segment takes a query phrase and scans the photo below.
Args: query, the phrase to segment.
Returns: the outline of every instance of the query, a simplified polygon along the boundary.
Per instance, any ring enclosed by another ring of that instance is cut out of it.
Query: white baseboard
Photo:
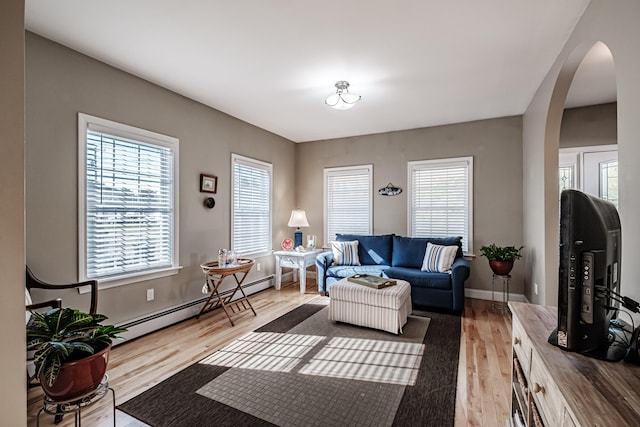
[[[207,298],[207,296],[195,300],[181,305],[168,308],[133,319],[116,326],[126,328],[127,332],[120,334],[125,340],[113,340],[114,346],[133,339],[196,316],[199,312]],[[274,285],[274,276],[268,276],[261,279],[242,286],[246,294],[250,295],[268,288]],[[220,293],[224,296],[233,290],[229,289]]]
[[[493,299],[492,296],[492,290],[474,289],[465,288],[465,297],[486,300],[490,300],[494,299],[497,301],[503,301],[503,291],[497,291],[493,292]],[[524,294],[519,294],[509,293],[509,301],[522,302],[528,302]]]
[[[114,340],[114,346],[174,324],[193,317],[198,314],[207,297],[205,297],[181,305],[168,308],[133,319],[116,326],[125,328],[129,330],[121,335],[126,340]],[[268,288],[274,286],[275,279],[272,275],[242,286],[246,293],[250,295]],[[492,300],[492,294],[491,290],[473,289],[466,288],[465,293],[466,297],[485,300]],[[524,302],[528,302],[524,294],[515,294],[511,293],[509,296],[509,301]],[[289,281],[293,279],[293,273],[290,271],[282,274],[283,282]],[[494,298],[498,301],[503,301],[502,292],[494,292]],[[222,292],[223,295],[231,290]]]

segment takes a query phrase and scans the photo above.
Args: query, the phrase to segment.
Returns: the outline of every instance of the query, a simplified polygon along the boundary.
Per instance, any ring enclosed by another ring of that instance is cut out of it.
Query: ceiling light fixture
[[[348,92],[349,83],[346,81],[339,81],[335,83],[335,87],[337,88],[336,93],[331,95],[327,97],[325,101],[326,105],[338,110],[346,110],[351,108],[361,99],[360,95],[353,94]]]

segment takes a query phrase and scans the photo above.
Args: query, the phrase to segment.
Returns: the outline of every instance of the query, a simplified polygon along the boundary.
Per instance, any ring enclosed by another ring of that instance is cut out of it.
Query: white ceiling
[[[609,102],[615,102],[617,99],[617,94],[614,61],[611,53],[607,46],[601,42],[597,42],[589,51],[582,60],[575,74],[570,87],[565,104],[565,108],[572,108]]]
[[[377,133],[522,114],[590,0],[405,0],[394,2],[387,0],[180,0],[26,0],[26,29],[295,142]],[[324,98],[335,90],[334,85],[337,80],[349,80],[352,92],[362,95],[362,101],[349,111],[336,111],[324,105]],[[581,97],[573,106],[611,102],[611,93],[585,96],[585,92],[579,91]],[[602,78],[598,71],[591,78]],[[589,79],[585,87],[595,86]]]

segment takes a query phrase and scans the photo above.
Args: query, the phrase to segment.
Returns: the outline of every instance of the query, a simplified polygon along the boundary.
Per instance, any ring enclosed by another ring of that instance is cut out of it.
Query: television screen
[[[605,359],[623,359],[626,347],[612,341],[610,330],[610,321],[616,318],[619,306],[616,296],[620,293],[621,227],[617,210],[613,204],[598,198],[576,190],[566,190],[561,193],[560,214],[560,247],[558,301],[558,321],[557,336],[552,335],[549,341],[565,350],[578,352]]]

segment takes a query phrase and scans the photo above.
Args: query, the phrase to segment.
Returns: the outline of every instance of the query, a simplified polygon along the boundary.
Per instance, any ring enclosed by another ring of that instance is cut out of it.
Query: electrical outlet
[[[538,284],[534,282],[534,294],[537,295],[538,295]]]
[[[146,294],[146,299],[147,301],[151,301],[154,300],[154,290],[152,287],[151,289],[147,289]]]
[[[256,269],[259,273],[261,270],[261,263],[257,263],[256,265]]]

